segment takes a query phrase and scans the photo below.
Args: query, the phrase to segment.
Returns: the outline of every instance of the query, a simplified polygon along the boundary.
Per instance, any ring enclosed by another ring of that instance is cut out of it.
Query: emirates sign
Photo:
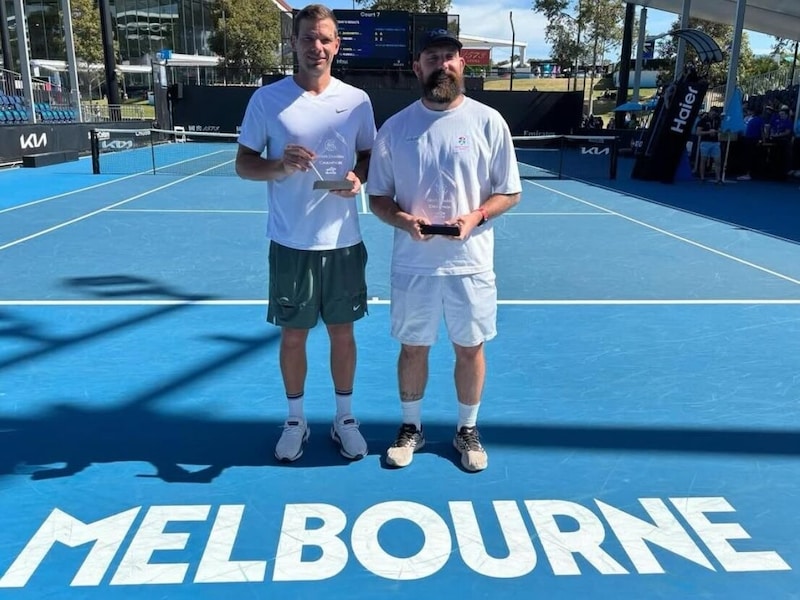
[[[460,53],[464,59],[466,65],[473,66],[490,65],[490,49],[471,49],[463,48]]]

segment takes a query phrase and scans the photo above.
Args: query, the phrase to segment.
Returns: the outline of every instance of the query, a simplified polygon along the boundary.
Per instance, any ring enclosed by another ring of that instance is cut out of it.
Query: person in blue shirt
[[[765,123],[761,112],[754,109],[749,106],[745,108],[745,132],[741,142],[741,155],[746,166],[746,172],[736,179],[740,181],[747,181],[751,180],[754,167],[757,163],[760,149],[759,144],[762,138],[764,125]]]

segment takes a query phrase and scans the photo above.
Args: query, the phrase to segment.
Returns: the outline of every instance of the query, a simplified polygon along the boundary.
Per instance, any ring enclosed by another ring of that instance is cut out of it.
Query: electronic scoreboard
[[[384,69],[389,68],[410,69],[412,58],[411,45],[411,14],[405,11],[377,10],[337,10],[333,11],[338,21],[340,44],[340,48],[332,67],[342,69]]]

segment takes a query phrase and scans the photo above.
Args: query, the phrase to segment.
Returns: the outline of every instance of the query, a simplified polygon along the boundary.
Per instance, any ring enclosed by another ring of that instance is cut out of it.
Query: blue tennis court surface
[[[433,350],[423,414],[427,444],[406,470],[387,469],[382,457],[399,426],[395,344],[388,333],[390,232],[358,199],[369,260],[370,314],[356,325],[359,354],[354,408],[370,448],[369,456],[353,464],[340,457],[328,434],[334,406],[328,371],[327,337],[319,327],[311,333],[305,405],[311,428],[310,444],[297,464],[279,465],[272,454],[286,411],[278,364],[278,331],[266,322],[266,202],[261,185],[229,177],[92,175],[89,161],[0,173],[0,598],[19,599],[411,598],[694,599],[800,598],[800,380],[800,247],[769,214],[798,217],[784,196],[771,197],[768,184],[652,186],[623,179],[613,189],[575,181],[525,181],[522,202],[495,223],[500,335],[486,346],[489,371],[479,422],[490,461],[486,472],[464,473],[451,443],[456,417],[452,352],[443,335]]]

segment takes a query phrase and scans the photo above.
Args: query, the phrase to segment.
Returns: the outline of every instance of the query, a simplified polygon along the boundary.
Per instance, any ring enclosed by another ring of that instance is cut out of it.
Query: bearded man
[[[460,53],[462,43],[445,29],[429,31],[412,66],[421,86],[421,98],[387,120],[378,132],[370,162],[369,196],[372,213],[395,228],[391,269],[391,335],[401,343],[398,364],[402,425],[385,458],[389,466],[406,467],[425,443],[421,415],[422,401],[428,377],[428,358],[443,316],[455,355],[455,385],[458,413],[453,444],[466,471],[482,471],[489,463],[476,426],[486,373],[484,343],[496,336],[497,290],[495,285],[493,220],[519,202],[521,184],[510,131],[499,112],[464,95],[463,78],[465,62]]]

